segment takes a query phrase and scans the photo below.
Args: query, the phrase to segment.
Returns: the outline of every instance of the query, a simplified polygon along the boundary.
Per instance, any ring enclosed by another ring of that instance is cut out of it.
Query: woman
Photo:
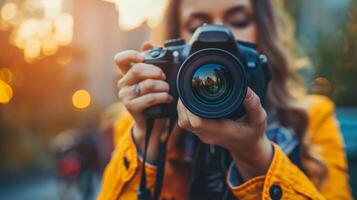
[[[293,31],[280,5],[270,0],[227,0],[223,1],[209,0],[201,1],[183,0],[171,2],[167,10],[164,39],[182,37],[188,41],[195,29],[204,23],[224,24],[230,28],[237,39],[257,43],[258,51],[267,55],[271,63],[272,79],[269,85],[268,94],[269,109],[265,111],[261,105],[259,97],[249,88],[243,103],[248,115],[241,121],[202,119],[189,112],[179,100],[177,107],[178,113],[178,126],[169,140],[169,151],[161,199],[186,199],[193,194],[196,199],[225,199],[229,198],[248,199],[352,199],[348,183],[347,167],[343,143],[334,113],[333,103],[325,97],[301,95],[297,95],[298,81],[296,74],[297,61],[293,53]],[[122,76],[118,83],[119,97],[128,111],[121,116],[116,125],[116,148],[112,155],[112,159],[105,172],[101,192],[98,199],[136,199],[142,164],[139,152],[143,152],[146,126],[142,111],[146,108],[156,104],[172,102],[172,98],[168,93],[169,87],[165,80],[165,74],[158,67],[142,63],[143,59],[138,51],[125,51],[117,54],[115,58]],[[202,180],[196,189],[191,186],[196,184],[189,183],[192,154],[192,147],[188,143],[190,135],[182,134],[185,129],[205,144],[216,145],[229,151],[231,162],[227,170],[212,169],[209,163],[202,168]],[[148,151],[148,162],[145,166],[147,175],[148,188],[153,189],[156,171],[155,162],[158,155],[159,144],[167,134],[166,119],[155,121]],[[153,47],[146,42],[141,50],[147,50]],[[222,182],[221,170],[226,181]]]

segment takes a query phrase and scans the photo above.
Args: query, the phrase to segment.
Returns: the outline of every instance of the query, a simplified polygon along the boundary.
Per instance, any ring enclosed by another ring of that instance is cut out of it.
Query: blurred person
[[[95,194],[96,185],[100,172],[101,162],[99,148],[99,137],[96,126],[91,123],[86,123],[85,128],[74,130],[69,130],[61,132],[54,140],[54,145],[56,157],[59,185],[59,199],[93,199]]]
[[[296,72],[299,62],[296,55],[292,23],[287,17],[281,0],[227,0],[223,1],[213,0],[198,1],[190,0],[172,0],[168,6],[162,31],[162,39],[167,39],[181,37],[188,41],[195,29],[205,23],[216,24],[224,24],[232,30],[236,39],[256,43],[259,52],[264,53],[270,60],[272,75],[267,94],[269,109],[264,110],[257,95],[249,88],[243,104],[248,115],[241,121],[221,120],[210,120],[197,117],[184,107],[180,100],[177,105],[178,117],[177,124],[170,136],[168,146],[168,156],[164,178],[164,182],[160,199],[335,199],[352,199],[348,179],[347,164],[343,141],[334,112],[334,104],[326,97],[306,94]],[[153,105],[172,102],[172,97],[168,94],[169,88],[164,73],[156,66],[143,63],[143,58],[138,51],[129,50],[118,53],[114,58],[123,77],[118,81],[119,97],[128,111],[121,113],[115,125],[114,151],[104,174],[102,186],[98,199],[137,199],[142,164],[141,154],[144,150],[146,123],[143,110]],[[206,144],[220,146],[229,151],[230,159],[225,169],[213,168],[214,163],[204,160],[201,167],[202,179],[190,180],[193,157],[196,138]],[[167,134],[166,119],[160,119],[155,121],[148,149],[148,161],[145,165],[148,188],[153,189],[155,184],[156,166],[160,144]],[[142,51],[152,48],[151,44],[145,42],[142,46]],[[140,94],[135,90],[140,86]]]

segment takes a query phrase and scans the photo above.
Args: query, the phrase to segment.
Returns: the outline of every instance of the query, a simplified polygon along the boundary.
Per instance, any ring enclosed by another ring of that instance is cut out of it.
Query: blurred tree
[[[315,93],[325,94],[331,97],[335,101],[338,106],[357,106],[356,94],[357,94],[356,80],[357,74],[357,58],[356,54],[357,50],[357,1],[355,0],[351,4],[350,10],[347,13],[346,22],[339,27],[335,34],[321,34],[321,36],[317,43],[316,55],[314,55],[316,63],[316,73],[317,77],[314,83],[315,85],[313,89]]]
[[[290,1],[285,1],[285,4],[286,8],[292,17],[296,19],[298,18],[299,10],[299,9],[301,5],[301,0],[288,0]]]

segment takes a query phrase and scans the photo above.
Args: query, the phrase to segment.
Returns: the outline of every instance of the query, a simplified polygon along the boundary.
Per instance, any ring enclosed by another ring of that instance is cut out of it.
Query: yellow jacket
[[[277,145],[273,145],[275,150],[273,160],[269,169],[265,176],[256,177],[234,188],[229,182],[228,184],[234,195],[240,200],[263,199],[324,199],[345,200],[352,199],[351,193],[348,182],[347,164],[343,142],[334,112],[334,105],[329,99],[316,95],[307,97],[306,103],[307,111],[309,118],[308,137],[310,145],[323,160],[327,167],[327,179],[319,190],[314,186],[313,181],[314,177],[309,178],[298,168],[293,164]],[[111,160],[104,173],[101,191],[97,200],[137,199],[137,191],[140,180],[140,174],[141,162],[138,158],[136,148],[132,140],[130,132],[132,124],[132,119],[128,113],[123,113],[116,123],[114,140],[115,146]],[[162,195],[163,199],[174,199],[178,200],[186,198],[188,177],[183,164],[177,163],[173,165],[168,163],[165,172],[165,177]],[[148,188],[153,188],[154,186],[156,171],[155,167],[148,164],[146,166]]]

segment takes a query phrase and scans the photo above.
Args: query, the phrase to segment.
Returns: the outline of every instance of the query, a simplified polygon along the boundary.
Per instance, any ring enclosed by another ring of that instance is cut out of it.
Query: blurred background
[[[115,66],[112,59],[116,52],[126,49],[138,49],[143,41],[150,39],[150,30],[159,23],[167,0],[0,0],[0,199],[14,200],[33,199],[94,199],[99,188],[102,170],[109,159],[112,147],[111,134],[111,127],[116,111],[120,106],[117,102],[115,85],[116,81]],[[310,92],[329,96],[337,104],[337,114],[345,140],[350,169],[352,188],[357,199],[357,25],[357,0],[288,0],[286,5],[296,23],[296,34],[302,49],[311,59],[311,68],[301,69]]]

